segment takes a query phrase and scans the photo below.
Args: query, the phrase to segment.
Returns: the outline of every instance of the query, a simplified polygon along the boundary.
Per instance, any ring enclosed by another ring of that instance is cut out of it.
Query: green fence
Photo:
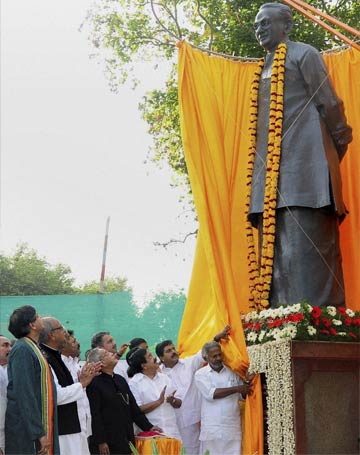
[[[151,347],[160,341],[169,338],[176,342],[185,303],[185,296],[181,293],[162,293],[155,296],[141,313],[134,303],[131,292],[118,292],[109,294],[99,295],[89,294],[37,296],[18,296],[0,297],[0,333],[12,338],[7,329],[9,317],[15,308],[25,305],[33,305],[42,316],[53,316],[60,320],[65,327],[75,331],[75,335],[81,344],[82,356],[90,346],[90,339],[93,334],[99,331],[108,331],[113,335],[119,346],[135,337],[141,337],[146,339]]]

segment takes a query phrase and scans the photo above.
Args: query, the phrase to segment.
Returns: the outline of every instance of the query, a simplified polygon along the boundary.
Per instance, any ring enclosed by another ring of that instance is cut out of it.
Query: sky
[[[3,0],[1,4],[1,144],[0,251],[6,254],[13,253],[18,242],[26,242],[51,264],[62,263],[70,265],[77,284],[100,277],[106,218],[111,216],[107,256],[106,274],[127,277],[139,302],[155,292],[163,290],[182,289],[186,292],[190,279],[195,246],[194,238],[167,248],[155,247],[152,243],[182,238],[196,227],[193,217],[179,201],[181,190],[170,188],[171,172],[166,166],[161,169],[145,162],[151,141],[137,107],[146,90],[161,86],[166,73],[155,72],[147,65],[141,65],[137,72],[143,84],[135,92],[128,86],[122,87],[118,94],[111,93],[101,64],[89,58],[91,52],[85,32],[79,32],[79,27],[92,3],[90,0],[65,0],[58,2],[43,0]]]

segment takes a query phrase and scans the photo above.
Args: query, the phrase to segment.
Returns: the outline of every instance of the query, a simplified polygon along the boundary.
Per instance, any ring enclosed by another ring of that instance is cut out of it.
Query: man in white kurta
[[[160,358],[164,363],[161,364],[161,371],[169,377],[178,394],[182,399],[182,404],[180,408],[174,410],[176,415],[177,423],[181,436],[182,441],[187,455],[198,455],[200,445],[199,441],[200,425],[200,394],[195,385],[194,380],[195,373],[204,363],[200,350],[196,355],[180,359],[172,343],[164,347],[164,352]],[[173,356],[177,361],[174,366],[167,366],[166,356]]]
[[[201,411],[200,454],[204,454],[207,449],[213,455],[241,455],[241,426],[239,402],[250,390],[250,384],[244,384],[239,377],[223,364],[223,358],[220,344],[214,341],[204,345],[203,350],[203,356],[208,361],[208,365],[197,371],[195,375],[195,384],[201,394]]]
[[[82,370],[77,383],[74,383],[72,375],[64,363],[60,353],[63,350],[67,343],[68,336],[67,332],[61,324],[59,320],[51,317],[45,317],[43,320],[43,328],[39,338],[41,348],[51,368],[57,392],[57,401],[60,455],[88,455],[89,451],[82,435],[80,421],[78,413],[77,401],[83,399],[86,387],[91,381],[96,374],[96,369],[93,365],[85,364]]]
[[[68,338],[66,346],[61,352],[61,357],[65,365],[71,373],[74,383],[78,383],[81,370],[81,366],[79,365],[80,349],[80,345],[71,331]],[[87,439],[91,434],[91,415],[89,403],[85,390],[84,390],[82,395],[76,400],[78,414],[81,430],[80,438],[81,440],[81,454],[87,454],[86,450],[88,449],[88,443]]]
[[[171,340],[166,340],[156,345],[156,353],[161,361],[161,371],[167,375],[170,379],[177,392],[182,399],[182,403],[181,407],[175,410],[178,426],[183,444],[187,455],[198,455],[200,448],[200,442],[199,438],[200,432],[200,418],[201,398],[200,393],[195,385],[194,376],[197,371],[204,363],[201,350],[195,355],[180,359],[175,347]],[[223,331],[214,336],[214,340],[219,341],[228,337],[230,331],[230,327],[226,326]]]

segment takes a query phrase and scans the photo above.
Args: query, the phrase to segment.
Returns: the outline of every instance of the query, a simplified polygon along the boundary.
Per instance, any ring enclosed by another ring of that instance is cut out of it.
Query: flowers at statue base
[[[305,302],[301,302],[290,306],[282,306],[272,309],[266,309],[259,312],[254,311],[247,314],[242,317],[243,325],[246,341],[248,345],[261,344],[271,341],[275,341],[285,339],[302,340],[323,341],[360,342],[360,311],[354,311],[350,309],[342,307],[326,306],[320,307],[316,306],[312,306]]]

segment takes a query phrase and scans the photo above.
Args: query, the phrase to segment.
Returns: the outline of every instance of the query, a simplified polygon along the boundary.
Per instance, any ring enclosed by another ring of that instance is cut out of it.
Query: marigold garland
[[[277,189],[280,165],[283,113],[284,81],[286,50],[286,43],[280,43],[275,53],[272,67],[270,97],[268,148],[266,168],[264,203],[262,248],[259,262],[256,252],[252,225],[248,217],[250,207],[252,180],[256,150],[257,123],[258,111],[258,92],[260,79],[264,64],[264,60],[259,61],[251,87],[250,106],[250,124],[249,128],[250,140],[246,178],[247,189],[246,194],[246,232],[248,247],[248,256],[250,287],[250,307],[259,310],[269,306],[269,297],[272,279],[273,267],[276,219]]]

